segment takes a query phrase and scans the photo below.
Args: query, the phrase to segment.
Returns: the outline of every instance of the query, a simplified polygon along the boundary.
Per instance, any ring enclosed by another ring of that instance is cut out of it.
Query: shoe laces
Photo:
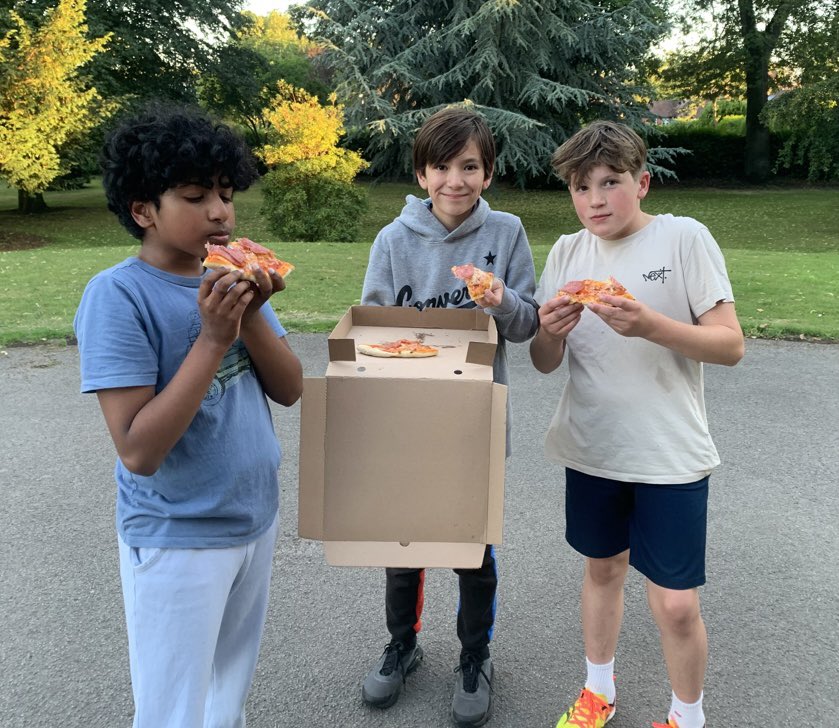
[[[386,675],[390,675],[398,668],[402,673],[403,683],[405,680],[404,666],[402,658],[407,651],[402,643],[394,641],[390,641],[385,647],[384,652],[385,658],[379,674]]]
[[[591,728],[604,725],[611,710],[609,703],[600,695],[584,688],[577,700],[569,709],[565,726],[578,726],[578,728]]]
[[[468,653],[461,657],[460,664],[454,668],[454,672],[461,672],[463,681],[463,688],[466,693],[474,693],[477,691],[479,675],[483,675],[491,691],[492,690],[491,683],[489,678],[484,671],[482,665],[484,661],[479,655]]]

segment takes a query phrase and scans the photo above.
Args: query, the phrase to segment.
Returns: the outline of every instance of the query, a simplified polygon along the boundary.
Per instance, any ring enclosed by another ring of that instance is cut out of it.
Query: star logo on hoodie
[[[484,260],[486,261],[487,265],[493,265],[495,261],[496,256],[490,250],[486,256],[484,256]]]

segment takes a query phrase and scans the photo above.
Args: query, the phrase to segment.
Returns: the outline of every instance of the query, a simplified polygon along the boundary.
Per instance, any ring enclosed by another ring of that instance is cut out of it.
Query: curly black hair
[[[236,191],[246,190],[258,177],[255,160],[244,140],[229,127],[214,120],[201,108],[157,102],[150,105],[140,112],[125,119],[107,135],[100,159],[108,207],[133,236],[142,240],[144,231],[131,216],[131,203],[152,201],[159,208],[161,194],[168,189],[186,183],[196,183],[212,187],[212,177],[219,175],[222,183]]]

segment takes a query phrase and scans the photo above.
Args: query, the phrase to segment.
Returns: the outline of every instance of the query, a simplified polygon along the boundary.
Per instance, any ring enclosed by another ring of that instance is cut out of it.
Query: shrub
[[[685,148],[691,153],[678,155],[670,166],[680,181],[704,180],[709,181],[719,181],[723,180],[744,181],[745,143],[745,125],[743,119],[733,116],[711,126],[690,122],[677,122],[655,128],[655,138],[647,141],[652,145]],[[770,153],[772,162],[777,159],[788,135],[783,132],[771,132],[770,137]],[[791,177],[803,177],[803,167],[795,162],[782,172],[776,169],[776,174]]]
[[[783,94],[769,102],[762,112],[762,119],[772,130],[784,134],[784,143],[776,162],[775,170],[793,168],[800,166],[806,169],[810,181],[839,179],[839,77],[835,76],[827,80],[809,85]]]
[[[365,191],[353,183],[329,179],[323,176],[314,176],[304,179],[290,178],[286,171],[277,169],[269,172],[263,179],[263,212],[271,230],[285,240],[352,242],[356,240],[361,214],[367,207],[367,197]]]

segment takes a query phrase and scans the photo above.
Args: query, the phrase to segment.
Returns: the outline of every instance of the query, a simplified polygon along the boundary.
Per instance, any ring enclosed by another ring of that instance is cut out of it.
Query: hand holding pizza
[[[546,301],[539,309],[539,319],[541,332],[550,339],[559,342],[563,342],[570,332],[576,326],[580,319],[584,308],[582,304],[571,302],[568,296],[559,296]]]
[[[253,301],[256,295],[250,283],[241,278],[241,271],[212,270],[204,277],[199,287],[198,296],[199,311],[201,319],[201,336],[208,337],[213,343],[227,349],[239,335],[243,314]]]
[[[254,280],[249,282],[255,295],[246,308],[242,318],[243,325],[247,324],[251,316],[263,306],[273,294],[285,289],[285,283],[284,278],[272,269],[270,274],[265,270],[254,263],[251,268],[250,273]]]
[[[480,296],[473,300],[482,308],[490,308],[500,306],[502,302],[504,293],[504,284],[499,278],[493,277],[490,288]]]
[[[587,304],[588,309],[597,315],[611,328],[622,336],[647,338],[654,327],[656,313],[647,306],[634,299],[629,299],[624,297],[602,294],[602,303],[593,303]]]

